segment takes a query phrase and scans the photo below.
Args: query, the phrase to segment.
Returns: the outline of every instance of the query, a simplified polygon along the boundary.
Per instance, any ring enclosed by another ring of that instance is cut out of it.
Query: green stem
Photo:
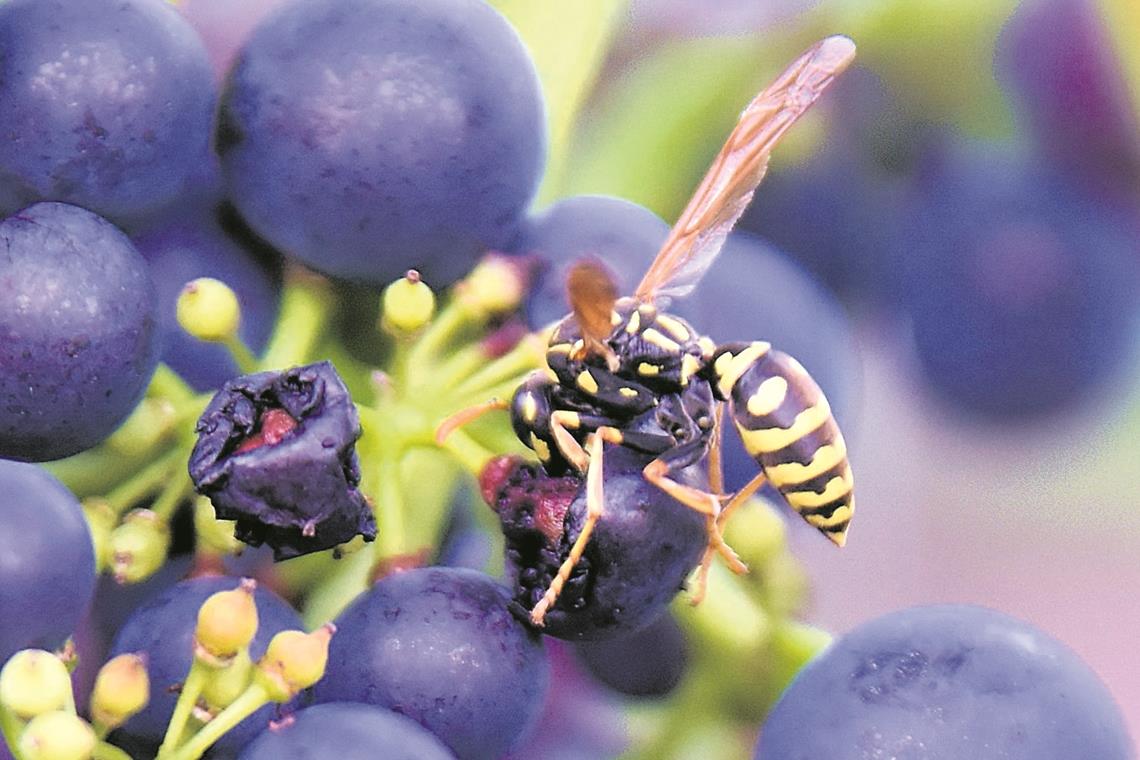
[[[188,497],[192,490],[192,485],[188,473],[184,470],[180,470],[164,485],[162,491],[151,507],[151,509],[162,522],[169,523],[177,507]]]
[[[469,376],[454,389],[453,395],[463,397],[486,393],[488,388],[502,383],[508,379],[527,374],[541,366],[543,355],[537,347],[537,340],[531,336],[527,336],[508,352]]]
[[[254,354],[236,332],[222,341],[222,345],[227,348],[239,370],[243,374],[251,374],[257,372],[259,368],[257,359]]]
[[[169,756],[169,760],[196,760],[226,733],[265,704],[270,701],[264,687],[257,683],[253,683],[237,699],[208,722],[182,747]]]
[[[137,473],[105,495],[105,499],[116,514],[121,514],[129,508],[159,489],[170,480],[172,472],[181,465],[186,456],[186,452],[177,447]]]
[[[158,757],[163,758],[168,756],[176,750],[197,702],[209,673],[209,666],[195,658],[192,663],[186,679],[183,684],[164,737],[158,752]]]
[[[453,403],[456,409],[464,409],[496,399],[503,399],[508,400],[512,399],[516,390],[526,379],[527,375],[521,375],[509,379],[497,385],[487,387],[479,390],[474,393],[456,397]]]
[[[92,755],[93,760],[132,760],[129,754],[120,748],[105,741],[99,741],[96,746]]]
[[[0,732],[10,752],[15,760],[22,760],[22,757],[18,751],[17,745],[19,737],[25,724],[9,709],[0,704]]]
[[[463,347],[454,352],[449,358],[435,368],[434,372],[428,378],[412,378],[412,380],[421,380],[426,383],[430,383],[432,388],[446,389],[456,386],[488,363],[489,358],[481,344],[475,343]]]
[[[468,434],[461,430],[455,430],[440,446],[452,456],[466,469],[477,478],[487,463],[496,456],[496,453],[483,446]]]
[[[400,479],[399,457],[385,455],[380,458],[377,467],[378,476],[377,491],[377,500],[374,509],[378,525],[378,534],[376,550],[378,557],[396,556],[406,551],[405,540],[404,517],[405,506]]]
[[[157,367],[148,388],[148,396],[166,398],[177,404],[195,396],[195,392],[174,370],[164,363],[160,363]]]
[[[404,378],[423,377],[435,358],[471,321],[471,312],[454,297],[449,303],[430,324],[421,336],[410,348]]]
[[[312,353],[323,332],[332,303],[324,283],[298,279],[288,284],[282,297],[281,308],[274,332],[258,366],[267,369],[275,369],[295,366],[304,363]]]

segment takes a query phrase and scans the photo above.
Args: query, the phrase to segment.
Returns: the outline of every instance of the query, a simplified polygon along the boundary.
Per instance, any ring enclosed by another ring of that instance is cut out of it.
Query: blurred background
[[[848,440],[858,487],[858,512],[847,546],[840,551],[800,521],[787,521],[788,538],[810,581],[804,620],[836,634],[887,611],[918,603],[965,602],[993,607],[1035,623],[1075,649],[1102,677],[1140,737],[1140,391],[1140,6],[1133,0],[728,0],[589,0],[559,4],[506,0],[495,3],[516,25],[536,58],[549,103],[551,154],[538,208],[576,194],[608,194],[635,201],[672,223],[746,102],[804,47],[826,34],[847,33],[859,46],[858,62],[783,143],[734,240],[681,311],[717,339],[766,339],[799,358],[826,390]],[[202,32],[221,71],[246,32],[274,1],[186,0],[182,7]],[[736,450],[727,456],[728,484],[740,486],[754,471]],[[567,734],[584,722],[604,703],[564,719]]]

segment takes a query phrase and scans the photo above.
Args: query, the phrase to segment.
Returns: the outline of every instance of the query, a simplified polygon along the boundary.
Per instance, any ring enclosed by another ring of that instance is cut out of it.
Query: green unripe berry
[[[16,652],[0,670],[0,703],[19,718],[26,719],[63,708],[71,704],[72,683],[67,668],[57,656],[44,650],[28,649]]]
[[[767,499],[753,497],[736,510],[725,523],[724,533],[726,541],[731,545],[745,563],[761,572],[764,565],[787,549],[787,531],[785,522],[776,509]]]
[[[91,717],[102,726],[108,729],[116,728],[145,707],[149,699],[149,680],[144,657],[137,654],[127,653],[116,656],[103,665],[97,675],[90,699]]]
[[[239,652],[247,648],[256,633],[258,625],[258,615],[253,593],[256,587],[254,579],[243,578],[238,588],[212,594],[199,609],[195,634],[196,654],[213,663],[232,658]]]
[[[302,690],[313,685],[322,678],[327,664],[329,643],[336,627],[329,623],[311,633],[294,630],[281,631],[272,638],[262,659],[258,662],[254,680],[264,688],[270,700],[283,703],[289,701]]]
[[[235,335],[240,323],[240,308],[236,295],[227,284],[212,278],[200,278],[187,283],[177,299],[176,314],[178,323],[189,334],[201,340],[211,342],[223,342]]]
[[[381,325],[398,332],[407,333],[415,332],[425,326],[432,318],[435,308],[435,294],[420,278],[418,272],[411,270],[405,276],[386,287],[382,296]]]
[[[62,710],[41,714],[32,719],[21,734],[18,743],[19,751],[23,760],[86,760],[92,757],[97,743],[95,732],[89,724],[71,712]]]
[[[139,582],[153,575],[165,562],[170,542],[169,526],[151,510],[139,509],[128,513],[121,524],[111,532],[110,539],[111,569],[115,580],[122,584]]]

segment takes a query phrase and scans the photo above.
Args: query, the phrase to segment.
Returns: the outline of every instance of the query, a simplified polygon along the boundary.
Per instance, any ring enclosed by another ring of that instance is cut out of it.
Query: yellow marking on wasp
[[[574,411],[558,411],[559,416],[558,418],[563,427],[570,429],[578,429],[581,425],[580,413]]]
[[[682,358],[681,373],[681,384],[686,386],[691,376],[695,374],[700,369],[701,365],[700,361],[695,356],[685,353]]]
[[[537,417],[538,408],[537,401],[532,394],[527,393],[523,396],[522,403],[522,412],[524,420],[528,423],[533,423]]]
[[[620,314],[616,310],[611,312],[611,325],[615,327],[620,324],[621,320]]]
[[[531,447],[535,452],[541,461],[545,462],[549,461],[551,452],[547,443],[537,437],[533,430],[530,434]]]
[[[778,488],[805,482],[822,474],[841,463],[846,457],[846,446],[843,438],[840,434],[834,442],[820,446],[813,455],[811,461],[806,464],[793,462],[776,465],[765,468],[764,472],[773,484]]]
[[[853,485],[849,468],[847,468],[842,475],[832,478],[827,484],[823,492],[817,493],[813,491],[798,491],[782,492],[791,506],[798,511],[805,509],[822,506],[838,500],[851,493]]]
[[[646,341],[670,353],[678,353],[681,347],[677,342],[669,338],[654,328],[648,328],[643,331],[642,335]]]
[[[750,430],[737,424],[743,442],[747,451],[753,456],[780,451],[817,429],[830,419],[830,407],[825,397],[821,397],[819,402],[796,415],[791,426],[787,428],[773,428],[757,430]]]
[[[640,328],[640,311],[635,311],[631,313],[626,329],[627,333],[632,335],[637,333]]]
[[[546,378],[553,383],[558,383],[559,379],[557,375],[553,370],[546,366],[542,371]]]
[[[588,370],[584,370],[577,376],[577,385],[588,393],[595,394],[599,391],[599,387],[595,379]]]
[[[559,343],[548,346],[547,353],[570,353],[572,346],[568,343]]]
[[[570,352],[571,356],[579,356],[584,349],[585,348],[583,339],[577,339],[573,344]]]
[[[646,376],[656,376],[660,371],[660,367],[651,363],[643,362],[638,365],[638,374]]]
[[[658,314],[656,323],[666,330],[674,339],[681,342],[689,340],[690,334],[688,330],[679,320],[664,314]]]
[[[770,342],[757,341],[752,343],[738,354],[724,353],[716,360],[715,369],[719,378],[718,387],[724,397],[729,398],[732,390],[738,380],[751,365],[768,353],[771,348]]]
[[[623,388],[619,388],[619,393],[623,396],[629,398],[634,398],[638,396],[638,392],[634,389],[626,387],[621,387]]]
[[[818,528],[825,529],[831,528],[842,525],[846,522],[849,522],[853,513],[853,507],[850,505],[844,505],[837,508],[832,515],[828,516],[821,514],[810,514],[803,517],[810,524]],[[845,537],[840,534],[828,535],[834,541],[842,546],[845,541]]]
[[[703,357],[707,359],[715,353],[716,349],[716,344],[707,336],[701,336],[698,340],[698,345],[701,350]]]
[[[761,383],[755,392],[747,401],[747,409],[749,413],[756,417],[766,416],[777,410],[785,400],[788,389],[788,382],[784,377],[774,376],[768,378]]]

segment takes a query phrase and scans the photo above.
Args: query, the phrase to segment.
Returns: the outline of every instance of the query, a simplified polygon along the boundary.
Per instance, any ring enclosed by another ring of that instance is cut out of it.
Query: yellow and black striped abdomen
[[[731,401],[734,420],[747,452],[758,462],[766,476],[800,515],[838,545],[843,545],[853,511],[853,481],[844,440],[822,391],[798,361],[762,342],[755,342],[717,357],[715,366],[722,395]]]

